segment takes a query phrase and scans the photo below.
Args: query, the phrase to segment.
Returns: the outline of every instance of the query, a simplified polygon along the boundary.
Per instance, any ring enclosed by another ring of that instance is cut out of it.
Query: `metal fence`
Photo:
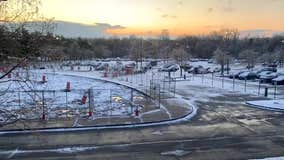
[[[135,109],[149,101],[149,99],[144,95],[132,89],[123,90],[113,89],[96,89],[92,88],[87,90],[73,90],[69,91],[57,90],[41,90],[19,91],[4,91],[0,92],[0,100],[1,104],[0,107],[3,109],[15,112],[22,118],[27,119],[35,119],[42,118],[40,119],[57,118],[65,118],[77,116],[87,117],[90,116],[98,118],[100,117],[115,116],[128,116],[132,115]]]
[[[222,76],[217,76],[213,74],[188,74],[186,79],[183,80],[191,81],[193,83],[199,84],[216,88],[220,88],[229,90],[235,92],[239,92],[252,94],[265,97],[277,99],[278,98],[284,98],[284,86],[277,85],[275,84],[271,84],[261,83],[261,81],[256,79],[257,80],[251,80],[243,79],[245,80],[240,80],[236,78],[230,78]]]

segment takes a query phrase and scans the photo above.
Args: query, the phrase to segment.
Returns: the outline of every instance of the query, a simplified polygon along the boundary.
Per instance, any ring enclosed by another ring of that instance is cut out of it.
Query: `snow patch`
[[[271,157],[273,158],[269,158],[259,159],[253,159],[256,160],[284,160],[284,157]]]
[[[179,157],[184,156],[190,153],[189,151],[179,150],[174,150],[176,151],[172,151],[162,152],[161,155],[166,156],[178,156]]]
[[[273,110],[280,110],[284,111],[284,100],[263,100],[259,101],[248,101],[246,102],[248,105],[260,108],[268,109]]]

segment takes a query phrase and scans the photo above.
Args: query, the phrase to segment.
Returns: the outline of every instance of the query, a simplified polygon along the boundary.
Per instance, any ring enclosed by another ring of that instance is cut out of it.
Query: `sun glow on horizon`
[[[123,28],[117,29],[108,29],[107,32],[116,35],[129,35],[133,34],[142,35],[157,35],[161,30],[166,29],[173,35],[204,34],[223,28],[237,28],[240,30],[254,30],[259,29],[284,30],[284,21],[279,20],[284,17],[283,7],[284,9],[284,1],[276,0],[202,0],[198,1],[194,0],[84,0],[80,1],[76,0],[44,0],[42,6],[42,13],[49,17],[53,17],[57,20],[67,21],[85,24],[93,25],[96,23],[106,23],[112,25],[116,25],[123,26]]]

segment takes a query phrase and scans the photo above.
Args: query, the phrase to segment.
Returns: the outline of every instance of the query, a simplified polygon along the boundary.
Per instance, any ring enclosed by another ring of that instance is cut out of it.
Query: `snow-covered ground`
[[[284,160],[284,157],[271,157],[273,158],[269,158],[259,159],[253,159],[256,160]]]
[[[133,95],[133,100],[137,102],[140,99],[144,99],[144,95],[136,91],[121,85],[116,84],[85,77],[61,75],[57,74],[52,74],[51,72],[40,70],[34,70],[28,73],[29,79],[29,81],[21,81],[21,77],[26,77],[27,73],[23,72],[17,76],[13,74],[12,78],[6,78],[2,80],[6,83],[0,83],[1,98],[0,96],[1,107],[12,111],[25,110],[33,113],[25,113],[24,118],[37,118],[41,116],[43,101],[46,107],[46,112],[48,113],[48,117],[74,116],[80,112],[88,113],[89,99],[88,94],[89,88],[93,93],[93,99],[91,100],[95,104],[94,113],[96,117],[112,115],[112,116],[121,115],[128,115],[133,113],[130,105],[131,97]],[[70,82],[71,86],[71,92],[65,92],[67,82]],[[87,100],[85,104],[81,103],[83,95],[87,95]],[[42,76],[46,76],[46,82],[42,84]]]
[[[284,99],[284,87],[275,88],[271,85],[263,84],[259,85],[258,81],[247,81],[235,80],[218,76],[218,73],[214,74],[195,75],[184,72],[186,79],[180,76],[179,71],[171,73],[171,77],[176,79],[176,82],[168,82],[168,73],[158,71],[159,66],[163,64],[161,61],[158,66],[144,73],[138,74],[113,76],[111,71],[105,78],[105,71],[98,71],[90,70],[90,66],[86,65],[93,63],[92,61],[74,62],[74,64],[80,64],[72,70],[68,68],[60,67],[60,64],[44,64],[47,69],[43,70],[33,70],[27,74],[26,72],[19,70],[19,77],[29,77],[30,81],[24,82],[8,81],[12,79],[5,78],[8,82],[4,83],[0,83],[0,90],[4,92],[7,87],[9,91],[18,91],[7,93],[1,96],[0,101],[6,109],[16,109],[23,108],[24,104],[33,105],[42,105],[42,90],[45,91],[44,95],[47,99],[45,103],[50,107],[48,111],[55,114],[63,114],[70,111],[65,108],[78,108],[84,109],[87,113],[88,103],[84,104],[80,104],[81,99],[87,93],[88,89],[92,89],[95,95],[93,100],[96,105],[95,111],[99,116],[110,115],[122,115],[129,114],[131,109],[126,103],[130,101],[131,91],[129,88],[99,80],[106,80],[132,87],[137,89],[143,92],[148,93],[150,89],[154,85],[159,85],[164,93],[176,90],[182,91],[188,89],[188,85],[208,88],[202,92],[202,95],[194,94],[190,98],[197,100],[206,100],[206,97],[214,97],[227,92],[231,92],[241,94],[251,94],[257,96],[263,96],[265,88],[268,87],[268,98]],[[191,65],[196,66],[200,65],[207,69],[207,67],[214,68],[219,67],[219,65],[213,63],[209,63],[205,61],[191,62]],[[98,63],[109,63],[110,66],[115,66],[119,64],[126,64],[133,63],[133,61],[112,61],[106,62],[102,61]],[[236,63],[230,66],[233,72],[245,69],[244,65]],[[67,82],[71,82],[71,92],[64,92]],[[144,97],[134,90],[134,98],[139,99]],[[209,88],[219,88],[221,92],[211,92]],[[40,83],[44,74],[46,77],[47,83]],[[14,72],[11,78],[15,80],[19,79]],[[39,91],[34,93],[25,92],[23,91],[30,90]],[[57,111],[51,111],[54,107]],[[73,110],[72,115],[77,114]],[[60,107],[60,112],[56,109]],[[142,64],[145,65],[147,61]],[[57,92],[51,92],[55,90]]]
[[[284,110],[284,100],[263,100],[259,101],[248,101],[247,104],[257,107],[266,109],[277,110]]]

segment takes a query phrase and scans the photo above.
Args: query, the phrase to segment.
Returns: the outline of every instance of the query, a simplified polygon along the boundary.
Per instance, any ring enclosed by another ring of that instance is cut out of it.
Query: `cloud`
[[[107,29],[124,29],[127,28],[120,25],[111,25],[107,23],[95,23],[96,28],[97,27],[101,27]]]
[[[226,12],[234,12],[236,9],[232,7],[223,7],[223,11]]]
[[[207,11],[209,13],[211,13],[215,10],[212,8],[208,8]]]
[[[179,6],[180,5],[183,5],[183,1],[178,1]]]
[[[73,38],[78,37],[91,38],[110,37],[113,35],[108,31],[112,30],[123,29],[127,28],[120,25],[113,25],[106,23],[96,23],[92,25],[88,25],[77,23],[61,21],[55,21],[56,27],[55,31],[53,32],[56,34],[61,35],[65,37],[71,37]]]
[[[162,12],[162,8],[157,8],[155,9],[159,12]]]
[[[163,18],[169,18],[176,19],[178,17],[174,15],[172,15],[164,14],[160,16]]]
[[[221,7],[219,7],[222,12],[227,12],[228,13],[236,11],[236,9],[233,5],[233,1],[231,0],[219,0],[220,6]]]

